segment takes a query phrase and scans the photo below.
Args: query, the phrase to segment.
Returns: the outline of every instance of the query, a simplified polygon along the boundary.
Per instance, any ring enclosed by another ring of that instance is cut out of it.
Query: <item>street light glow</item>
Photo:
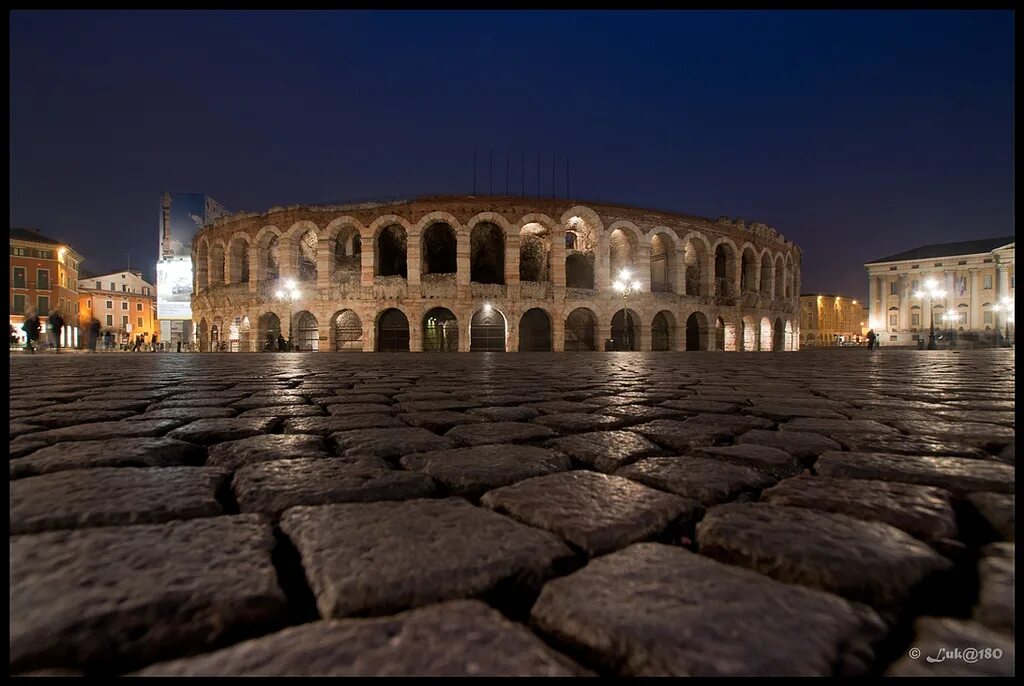
[[[627,268],[620,269],[619,278],[620,280],[628,282],[632,277],[631,270]]]

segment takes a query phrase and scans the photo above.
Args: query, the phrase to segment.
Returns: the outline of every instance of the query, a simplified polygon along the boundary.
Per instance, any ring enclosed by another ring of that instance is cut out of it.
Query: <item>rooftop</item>
[[[39,233],[37,229],[28,228],[12,227],[10,230],[10,239],[57,245],[63,244],[63,242],[52,239]]]
[[[927,245],[900,253],[870,261],[864,264],[927,259],[985,253],[1015,242],[1014,235],[1001,237],[959,242]]]

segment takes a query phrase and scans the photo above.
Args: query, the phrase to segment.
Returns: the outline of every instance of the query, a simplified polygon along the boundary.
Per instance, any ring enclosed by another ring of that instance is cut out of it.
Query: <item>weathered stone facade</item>
[[[525,351],[599,350],[611,338],[616,348],[639,350],[796,350],[799,346],[800,248],[768,226],[723,218],[715,220],[620,206],[574,204],[570,200],[453,196],[347,206],[275,207],[262,214],[240,213],[209,223],[193,240],[195,282],[192,309],[202,350],[259,351],[274,347],[279,333],[292,340],[300,350]],[[623,267],[641,287],[625,299],[611,287]],[[300,296],[290,305],[274,295],[287,282],[294,282]]]

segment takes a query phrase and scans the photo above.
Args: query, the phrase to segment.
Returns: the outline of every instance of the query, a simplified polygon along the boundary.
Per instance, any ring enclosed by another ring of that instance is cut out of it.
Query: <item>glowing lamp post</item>
[[[1005,296],[992,308],[996,312],[1002,312],[1003,314],[1005,329],[1004,340],[1007,347],[1011,346],[1009,328],[1010,324],[1014,322],[1014,299],[1009,296]],[[998,321],[995,326],[998,335]]]
[[[292,350],[292,333],[291,329],[292,321],[292,310],[293,302],[300,297],[300,293],[297,289],[294,280],[288,280],[285,284],[285,289],[278,289],[276,292],[276,298],[280,301],[285,301],[289,304],[288,317],[288,332],[289,334],[287,344],[288,350]]]
[[[629,269],[624,268],[619,273],[618,278],[613,285],[613,288],[623,296],[623,324],[626,329],[625,337],[627,346],[633,348],[630,341],[631,331],[628,320],[627,303],[628,296],[635,291],[639,291],[641,284],[637,281],[632,281],[632,275]]]
[[[954,334],[955,323],[959,322],[959,314],[951,311],[945,313],[941,319],[946,322],[949,334],[948,343],[949,347],[955,347]]]
[[[935,338],[934,323],[934,300],[938,298],[944,298],[947,292],[939,288],[938,283],[935,279],[929,279],[925,281],[924,290],[915,292],[914,297],[923,300],[929,298],[930,320],[930,333],[927,348],[933,350],[937,349]]]

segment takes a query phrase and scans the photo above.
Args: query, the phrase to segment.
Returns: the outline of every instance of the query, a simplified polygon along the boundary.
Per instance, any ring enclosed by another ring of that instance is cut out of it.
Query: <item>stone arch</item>
[[[552,231],[550,227],[539,222],[529,222],[523,224],[519,231],[519,278],[521,282],[551,282],[550,260],[552,247],[551,241]]]
[[[243,313],[237,320],[238,324],[239,342],[238,350],[242,352],[255,352],[255,342],[253,336],[250,318]]]
[[[683,261],[685,272],[685,294],[693,296],[712,296],[709,277],[711,249],[708,239],[702,234],[698,232],[690,232],[683,239],[684,251]]]
[[[772,351],[783,351],[787,349],[786,344],[786,339],[787,341],[785,326],[781,318],[782,317],[777,317],[773,325],[772,336]]]
[[[209,287],[209,245],[207,239],[204,237],[199,239],[196,245],[195,263],[197,287],[197,291],[202,291]]]
[[[641,327],[641,319],[638,313],[634,310],[626,308],[618,308],[614,311],[611,321],[611,333],[614,349],[619,350],[635,351],[640,349]]]
[[[421,275],[450,274],[457,274],[457,230],[454,226],[443,221],[438,220],[431,223],[423,229],[420,240],[421,250]]]
[[[297,238],[292,238],[295,267],[294,273],[298,282],[316,284],[318,275],[318,263],[319,237],[317,231],[312,228],[308,228],[298,234]],[[312,222],[301,222],[298,224],[304,224]]]
[[[726,350],[726,324],[723,318],[720,316],[715,319],[715,350],[720,351]]]
[[[707,350],[708,330],[708,320],[706,315],[699,311],[694,311],[688,317],[686,321],[685,332],[685,350],[689,351],[702,350]]]
[[[344,352],[359,352],[363,350],[363,333],[361,321],[357,313],[350,309],[344,309],[335,313],[331,319],[331,337],[333,341],[335,351]]]
[[[277,227],[270,225],[262,228],[256,236],[257,256],[257,272],[258,282],[275,281],[280,277],[280,241],[281,233]]]
[[[327,266],[329,276],[342,283],[360,280],[361,272],[362,235],[365,229],[359,221],[349,216],[343,216],[332,220],[321,233],[321,247],[329,250],[327,258],[324,262]]]
[[[598,350],[597,331],[597,316],[590,308],[580,307],[571,311],[566,320],[564,331],[564,351],[593,351]]]
[[[551,318],[548,312],[541,308],[531,308],[522,315],[519,325],[519,352],[546,352],[552,350],[552,333]]]
[[[750,316],[743,316],[740,321],[740,329],[739,333],[738,344],[742,346],[740,349],[746,351],[756,351],[758,348],[757,340],[758,336],[758,332],[754,318]]]
[[[764,351],[772,351],[773,338],[772,321],[766,316],[761,318],[760,323],[759,350]]]
[[[715,295],[719,297],[732,297],[736,295],[735,290],[737,262],[737,256],[738,252],[735,245],[727,238],[722,238],[715,242],[714,253],[714,275]]]
[[[659,227],[650,232],[650,292],[674,293],[677,288],[677,262],[676,251],[677,237],[669,228]]]
[[[603,231],[603,224],[597,214],[588,208],[579,206],[572,208],[562,215],[561,222],[564,227],[566,288],[596,289],[595,273],[597,249],[599,238]]]
[[[503,284],[505,271],[505,232],[499,224],[491,221],[473,222],[470,232],[470,281],[485,284]]]
[[[407,279],[407,253],[408,233],[406,228],[401,224],[392,222],[374,230],[374,276],[396,276]]]
[[[747,243],[743,246],[741,254],[740,293],[757,292],[759,285],[757,277],[758,263],[758,257],[754,248],[751,244]]]
[[[226,250],[223,242],[217,241],[210,247],[210,268],[209,279],[210,285],[225,283],[225,272],[226,260],[225,256]]]
[[[670,311],[666,310],[662,310],[653,317],[651,324],[651,351],[671,351],[676,349],[676,323],[674,314]]]
[[[303,310],[294,315],[293,323],[295,339],[293,343],[293,350],[307,352],[314,352],[319,350],[319,329],[318,322],[315,316],[307,310]]]
[[[566,256],[566,288],[595,289],[593,253],[586,253],[582,251],[573,251]]]
[[[422,332],[423,340],[422,351],[427,352],[457,352],[459,348],[458,341],[459,334],[458,327],[458,321],[454,313],[443,307],[436,307],[431,309],[424,315]]]
[[[587,206],[577,205],[566,210],[560,217],[560,223],[569,230],[577,231],[583,230],[588,234],[591,241],[596,245],[597,237],[604,233],[604,226],[599,214]]]
[[[249,237],[243,233],[236,233],[231,238],[228,245],[228,258],[229,262],[228,277],[228,282],[233,284],[248,283],[250,276],[249,254],[250,244]]]
[[[762,253],[760,259],[760,284],[759,291],[764,296],[769,298],[772,294],[774,281],[772,272],[773,266],[769,250],[765,249]]]
[[[795,283],[793,263],[791,254],[787,254],[785,260],[785,298],[790,298],[794,297],[795,289]]]
[[[261,350],[272,351],[278,349],[278,339],[281,334],[281,324],[280,319],[275,312],[266,312],[259,317],[257,324],[257,345],[259,345]]]
[[[375,325],[377,330],[376,343],[377,352],[405,352],[409,351],[410,332],[408,319],[405,313],[397,308],[389,308],[380,312]]]
[[[623,269],[629,270],[635,280],[637,274],[636,268],[643,236],[642,232],[632,223],[627,221],[617,221],[609,227],[608,246],[609,281],[614,282]]]
[[[777,254],[774,261],[774,298],[781,299],[785,297],[785,268],[783,259],[781,254]]]
[[[506,352],[507,321],[503,313],[491,306],[486,305],[474,313],[471,320],[470,333],[470,350],[476,352]]]

